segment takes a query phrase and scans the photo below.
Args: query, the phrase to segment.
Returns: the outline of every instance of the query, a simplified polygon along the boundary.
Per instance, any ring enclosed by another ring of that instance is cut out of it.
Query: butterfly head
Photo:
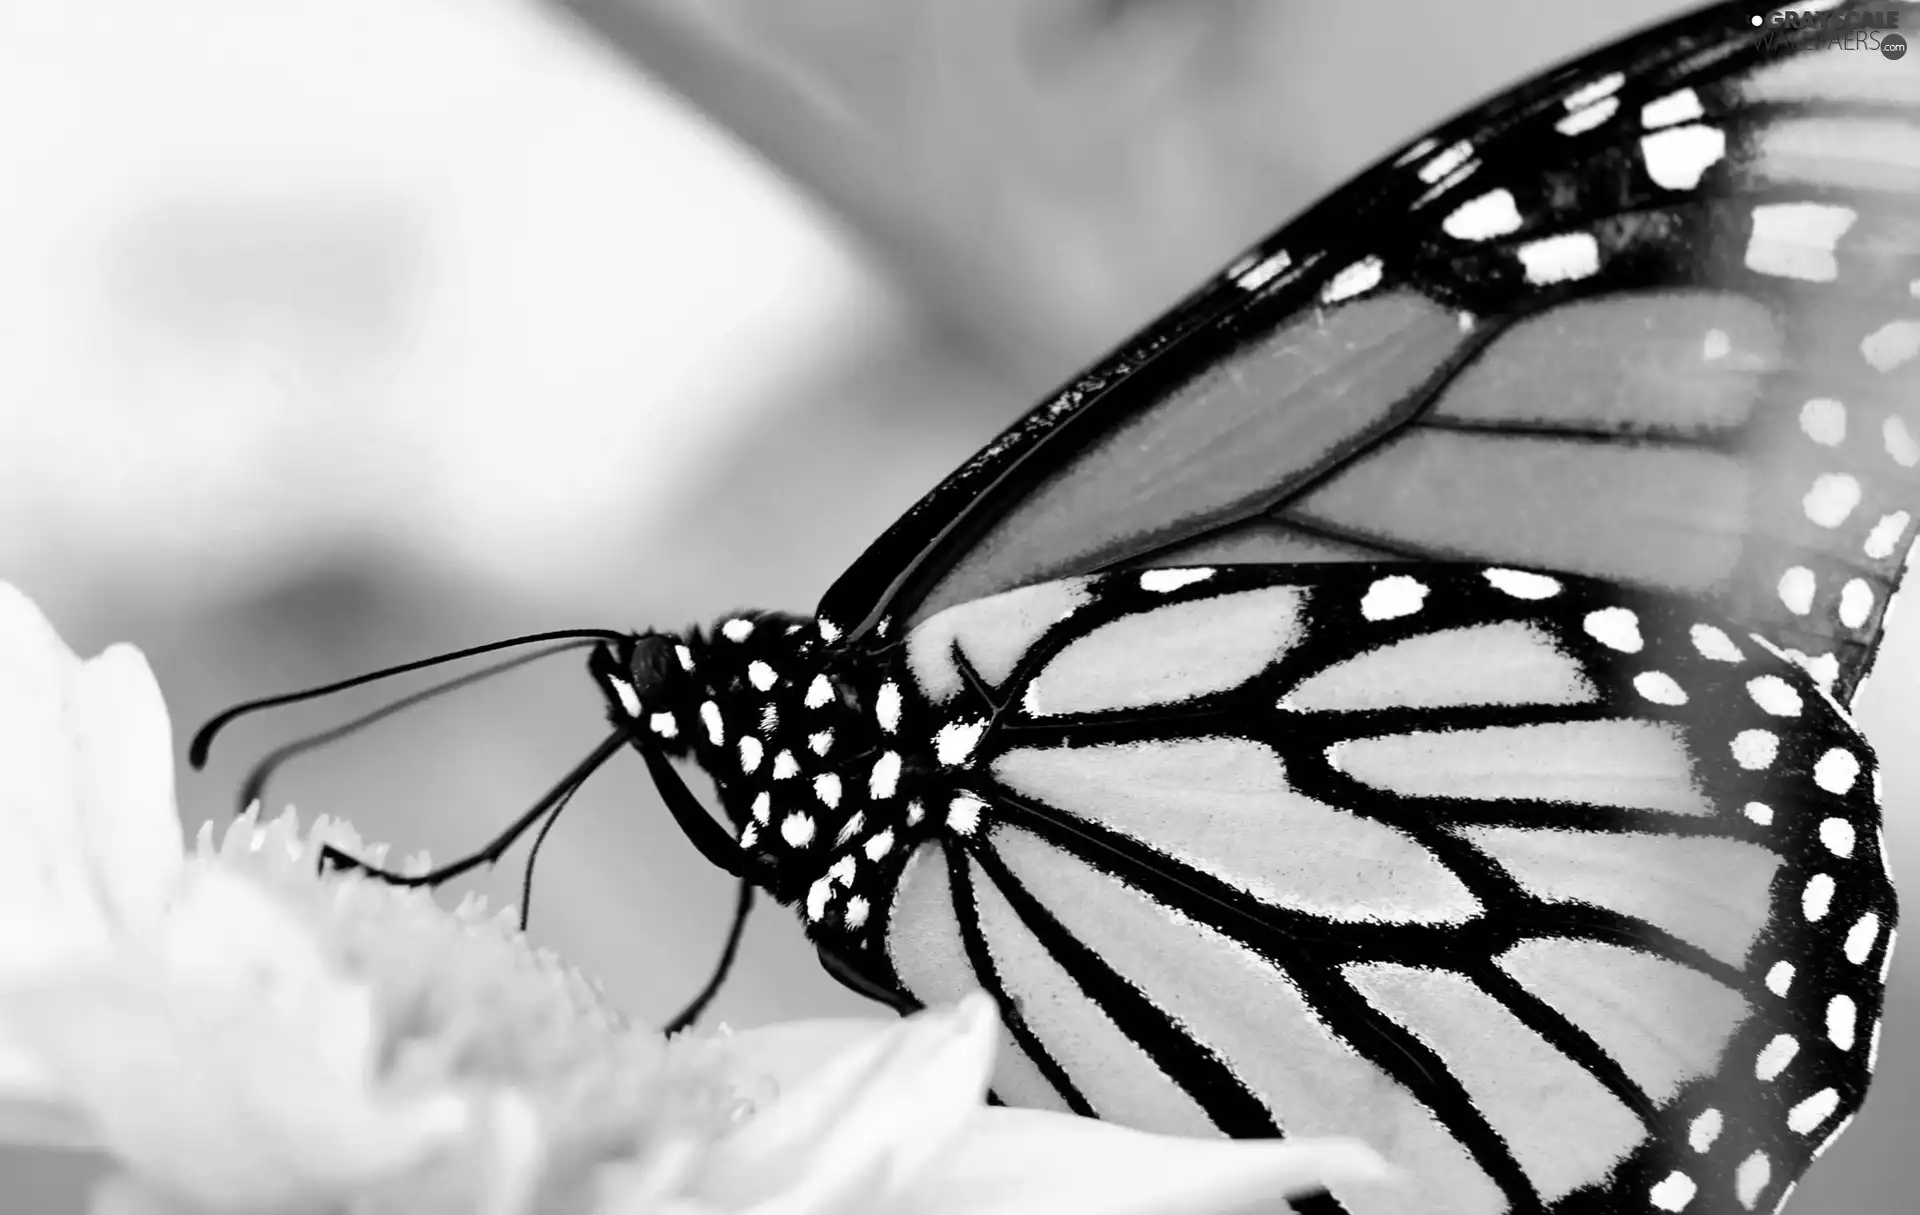
[[[633,635],[620,642],[607,641],[595,646],[588,661],[589,673],[606,698],[609,717],[614,725],[650,736],[671,753],[682,750],[677,708],[691,699],[694,692],[691,652],[685,640],[674,634],[648,632]]]

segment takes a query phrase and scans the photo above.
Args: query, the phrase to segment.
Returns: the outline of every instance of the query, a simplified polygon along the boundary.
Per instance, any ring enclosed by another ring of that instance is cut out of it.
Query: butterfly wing
[[[1920,82],[1909,65],[1755,19],[1751,6],[1724,3],[1615,45],[1487,103],[1378,165],[1266,241],[1137,338],[1023,418],[901,518],[826,595],[820,615],[853,636],[1032,582],[1118,567],[1315,561],[1476,560],[1559,569],[1691,598],[1811,659],[1844,702],[1867,669],[1920,512],[1920,447],[1906,409],[1920,370]],[[1866,39],[1859,5],[1829,13]]]
[[[1872,752],[1809,673],[1765,642],[1680,601],[1578,579],[1482,568],[1351,564],[1144,571],[1049,582],[940,612],[906,637],[893,677],[898,736],[938,761],[898,778],[907,813],[841,842],[846,853],[807,910],[820,935],[866,942],[838,962],[906,1003],[940,1003],[978,986],[996,996],[1009,1033],[994,1084],[1001,1098],[1180,1134],[1357,1134],[1413,1174],[1412,1191],[1351,1190],[1300,1209],[1368,1214],[1680,1210],[1768,1210],[1859,1106],[1873,1062],[1896,904],[1883,861]]]

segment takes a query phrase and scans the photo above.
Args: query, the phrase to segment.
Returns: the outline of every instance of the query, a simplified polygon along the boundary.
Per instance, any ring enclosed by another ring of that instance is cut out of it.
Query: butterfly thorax
[[[742,613],[724,618],[710,631],[692,628],[678,635],[646,634],[636,639],[625,661],[595,666],[616,718],[630,723],[671,759],[691,759],[712,779],[755,881],[783,903],[844,901],[853,882],[856,854],[877,861],[889,849],[894,827],[874,811],[883,804],[905,824],[907,808],[894,797],[903,762],[891,735],[899,726],[900,694],[879,663],[832,644],[816,621],[777,613]],[[854,903],[853,920],[865,919],[864,903]]]

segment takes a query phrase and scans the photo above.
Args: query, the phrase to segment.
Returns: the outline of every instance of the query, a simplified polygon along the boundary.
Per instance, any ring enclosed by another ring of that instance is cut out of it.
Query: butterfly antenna
[[[188,750],[189,763],[196,770],[203,768],[213,739],[224,727],[240,717],[264,710],[316,699],[377,681],[463,659],[519,646],[556,641],[599,641],[623,644],[631,639],[628,635],[613,630],[583,629],[538,633],[467,648],[378,670],[326,685],[246,702],[232,707],[210,719],[193,737]]]
[[[479,670],[437,684],[397,700],[341,725],[286,744],[270,752],[251,769],[240,787],[236,810],[240,814],[257,802],[263,804],[267,783],[288,762],[300,755],[340,740],[417,704],[460,689],[466,686],[555,654],[581,648],[591,643],[585,640],[575,640],[492,664]]]
[[[410,887],[437,886],[484,865],[492,865],[530,828],[543,816],[563,805],[589,777],[627,742],[630,736],[626,729],[614,731],[529,809],[481,849],[456,862],[415,875],[402,874],[365,863],[330,845],[323,845],[320,862],[322,868],[363,873],[392,885]]]
[[[734,915],[721,955],[711,976],[703,988],[663,1029],[663,1034],[669,1036],[687,1029],[695,1023],[718,993],[734,964],[753,903],[754,885],[751,880],[743,878],[739,885]]]

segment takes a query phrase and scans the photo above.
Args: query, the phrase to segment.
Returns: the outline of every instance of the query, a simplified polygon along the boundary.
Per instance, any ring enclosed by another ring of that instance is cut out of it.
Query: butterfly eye
[[[674,652],[675,643],[672,638],[657,634],[647,634],[635,641],[627,673],[635,690],[644,702],[655,699],[676,679],[683,676]]]

